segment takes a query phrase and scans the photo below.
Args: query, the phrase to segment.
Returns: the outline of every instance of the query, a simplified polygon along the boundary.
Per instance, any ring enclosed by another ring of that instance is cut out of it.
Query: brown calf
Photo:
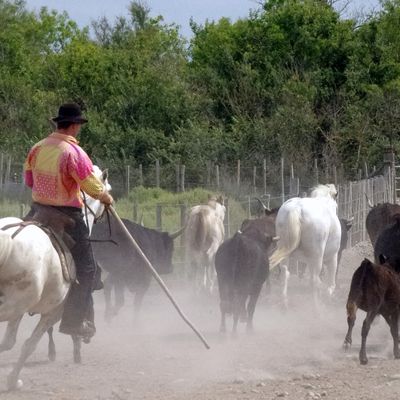
[[[374,264],[366,258],[354,273],[352,279],[346,307],[347,311],[348,332],[347,332],[344,343],[344,348],[348,349],[352,342],[351,336],[356,317],[356,312],[358,308],[366,312],[367,314],[362,327],[362,339],[359,357],[360,363],[364,365],[368,363],[368,359],[366,353],[366,341],[370,326],[374,319],[378,314],[382,315],[388,324],[393,338],[393,352],[396,359],[400,359],[398,327],[398,323],[400,310],[400,277],[388,260],[381,256],[379,258],[381,265]]]

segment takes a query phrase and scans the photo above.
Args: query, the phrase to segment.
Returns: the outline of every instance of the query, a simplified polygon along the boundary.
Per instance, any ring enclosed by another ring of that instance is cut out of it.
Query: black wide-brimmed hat
[[[70,122],[78,124],[83,124],[88,122],[88,120],[82,116],[82,112],[81,109],[78,104],[74,103],[66,103],[62,105],[61,105],[59,109],[58,116],[53,118],[52,117],[52,121],[56,123],[59,122]]]

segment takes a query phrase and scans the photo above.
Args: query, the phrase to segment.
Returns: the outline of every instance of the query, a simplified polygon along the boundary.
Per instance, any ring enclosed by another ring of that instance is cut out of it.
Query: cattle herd
[[[271,210],[263,205],[263,215],[257,218],[244,220],[239,230],[230,238],[225,238],[224,225],[225,208],[222,197],[212,197],[207,205],[195,206],[190,210],[185,227],[185,262],[188,278],[194,283],[193,290],[213,291],[215,281],[218,285],[221,317],[220,332],[226,332],[226,315],[233,315],[233,333],[237,332],[238,321],[246,322],[247,330],[253,330],[253,316],[258,298],[265,281],[269,283],[270,263],[282,239],[277,233],[277,219],[282,221],[286,203],[300,210],[297,229],[299,235],[295,247],[286,252],[284,258],[293,257],[301,259],[302,251],[312,251],[313,247],[307,247],[306,241],[313,241],[308,235],[314,235],[322,241],[321,221],[314,221],[311,215],[307,217],[307,209],[290,199],[280,207]],[[367,313],[362,329],[362,342],[359,359],[362,364],[367,364],[366,341],[371,323],[378,314],[382,315],[390,327],[393,338],[393,349],[395,358],[400,358],[398,339],[398,325],[400,306],[400,205],[385,203],[371,206],[365,223],[374,251],[374,261],[365,259],[352,277],[347,304],[348,331],[344,343],[345,350],[352,344],[351,334],[358,308]],[[95,225],[92,237],[101,242],[93,244],[96,258],[99,264],[107,273],[104,285],[106,301],[106,318],[112,318],[124,303],[124,288],[135,293],[135,312],[139,311],[143,297],[151,282],[151,275],[137,253],[129,248],[124,238],[119,235],[117,227],[111,220],[111,224],[103,223]],[[173,239],[181,234],[182,230],[174,234],[162,233],[124,219],[125,224],[160,275],[172,272]],[[320,278],[327,275],[325,268],[328,260],[333,260],[335,267],[330,273],[336,282],[341,253],[346,246],[348,233],[353,221],[336,217],[336,211],[333,220],[327,222],[326,244],[322,250],[321,269],[316,267],[313,278],[312,266],[313,260],[308,259],[306,263],[310,270],[311,283],[317,294],[321,294]],[[336,198],[336,190],[332,189],[333,185],[319,185],[328,187],[329,201]],[[281,273],[291,275],[282,256],[280,262]],[[287,279],[281,291],[284,298],[287,292]],[[115,294],[115,305],[111,304],[111,292],[114,288]],[[317,197],[323,207],[328,200],[324,197]],[[316,203],[311,202],[314,212]]]

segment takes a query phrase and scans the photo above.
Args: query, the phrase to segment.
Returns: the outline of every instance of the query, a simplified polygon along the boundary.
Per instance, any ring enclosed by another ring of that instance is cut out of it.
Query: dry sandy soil
[[[54,363],[47,361],[47,338],[43,338],[21,375],[25,385],[20,391],[11,393],[5,391],[6,377],[18,355],[22,342],[30,333],[37,317],[26,317],[19,332],[17,344],[13,350],[2,354],[0,360],[0,398],[5,400],[40,399],[73,399],[118,400],[141,399],[191,400],[206,399],[212,400],[249,399],[398,399],[400,390],[400,361],[393,360],[391,339],[389,331],[382,319],[373,325],[368,340],[369,365],[360,367],[358,360],[361,324],[365,313],[359,312],[353,337],[353,348],[346,354],[341,347],[347,329],[345,303],[352,273],[364,257],[371,254],[370,246],[363,243],[350,250],[345,251],[340,272],[340,285],[334,299],[323,305],[318,316],[312,309],[308,279],[293,277],[289,285],[290,310],[283,313],[278,301],[276,282],[270,295],[263,293],[254,318],[255,332],[248,335],[242,325],[237,337],[219,334],[219,309],[217,296],[195,296],[171,277],[166,280],[184,311],[203,333],[212,347],[208,351],[183,322],[157,286],[153,285],[145,300],[142,314],[139,321],[134,321],[130,297],[121,313],[109,325],[103,321],[104,304],[101,292],[96,295],[96,304],[98,333],[91,344],[82,347],[83,365],[74,365],[72,361],[72,343],[68,337],[56,333],[57,359]],[[5,324],[1,324],[0,335],[4,332]]]

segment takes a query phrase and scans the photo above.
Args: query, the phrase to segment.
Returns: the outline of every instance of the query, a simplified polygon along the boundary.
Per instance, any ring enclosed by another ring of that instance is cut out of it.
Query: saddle
[[[34,225],[42,229],[48,236],[60,259],[64,280],[69,283],[76,281],[76,267],[70,250],[75,244],[75,242],[68,233],[64,232],[66,228],[75,226],[75,221],[71,218],[56,209],[49,206],[45,206],[37,203],[33,203],[31,212],[24,218],[23,222],[6,225],[1,229],[4,230],[15,227],[20,227],[10,236],[13,238],[19,234],[26,226]]]

